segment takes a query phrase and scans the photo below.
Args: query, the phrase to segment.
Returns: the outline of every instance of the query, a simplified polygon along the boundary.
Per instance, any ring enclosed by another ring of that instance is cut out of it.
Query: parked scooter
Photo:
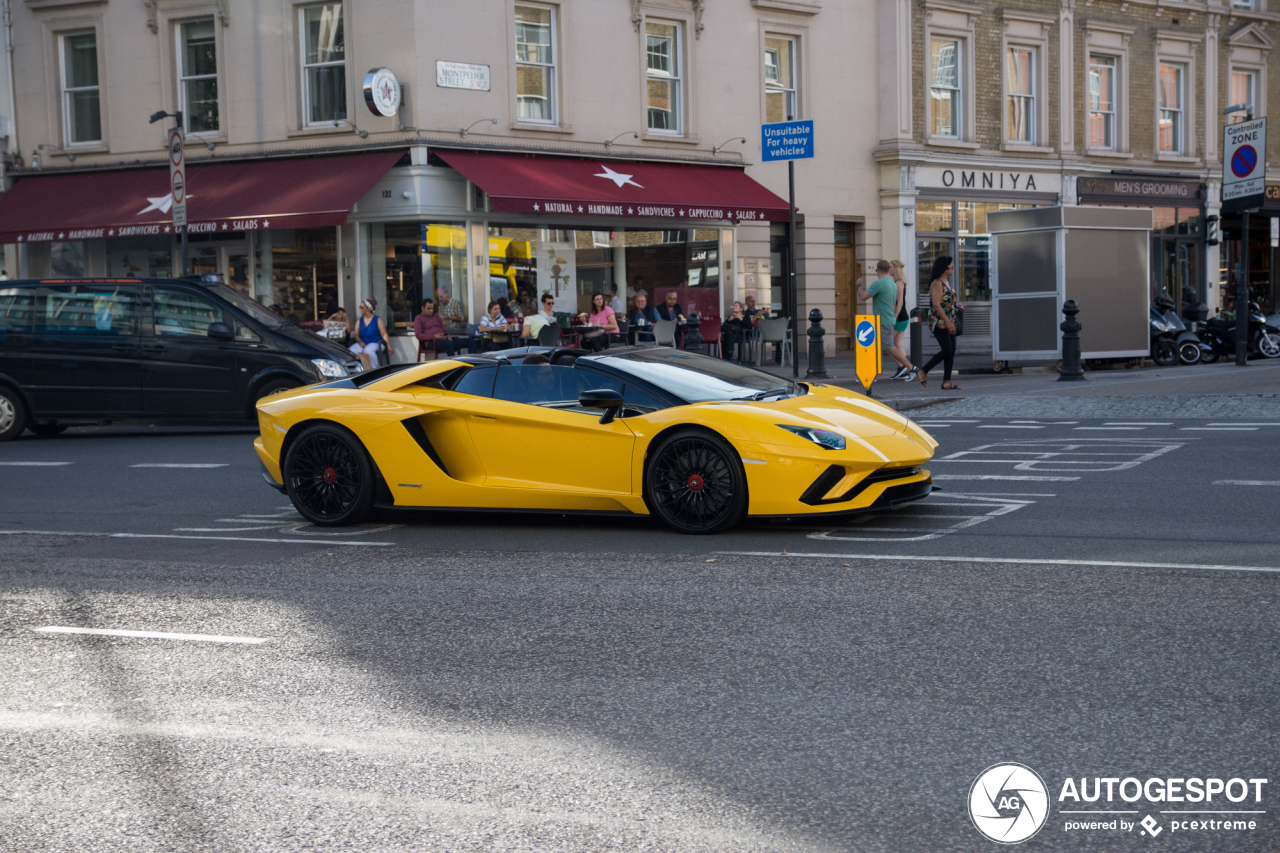
[[[1235,342],[1236,320],[1216,317],[1205,322],[1205,332],[1201,345],[1201,360],[1206,363],[1214,363],[1224,356],[1234,357],[1236,347]],[[1248,352],[1267,358],[1280,358],[1280,328],[1268,322],[1256,303],[1250,301],[1248,326],[1249,338]]]
[[[1194,364],[1200,361],[1202,352],[1200,338],[1188,329],[1183,320],[1176,313],[1174,300],[1163,294],[1154,299],[1150,307],[1151,345],[1151,355],[1156,364],[1167,367],[1180,361],[1185,364]]]

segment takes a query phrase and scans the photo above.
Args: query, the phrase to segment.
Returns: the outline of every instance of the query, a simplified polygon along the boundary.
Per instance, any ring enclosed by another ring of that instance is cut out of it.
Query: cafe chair
[[[418,340],[417,361],[422,362],[427,354],[431,354],[432,360],[438,359],[439,355],[436,349],[436,343],[434,340],[430,341]],[[378,361],[382,362],[381,353]]]
[[[657,345],[663,346],[676,347],[676,334],[678,321],[674,320],[659,320],[653,323],[654,340]]]
[[[700,323],[699,332],[703,339],[703,344],[706,348],[706,354],[716,357],[720,356],[721,320],[703,318]]]
[[[611,342],[615,342],[621,345],[626,345],[629,341],[629,324],[627,320],[619,318],[617,321],[618,331],[610,334]]]
[[[791,364],[790,359],[794,359],[794,346],[790,331],[788,318],[762,318],[759,322],[757,333],[756,365],[760,366],[763,360],[764,344],[772,343],[776,351],[781,348],[783,366]]]
[[[550,347],[555,347],[559,345],[561,337],[561,328],[557,325],[553,324],[549,324],[539,330],[537,338],[539,346]]]

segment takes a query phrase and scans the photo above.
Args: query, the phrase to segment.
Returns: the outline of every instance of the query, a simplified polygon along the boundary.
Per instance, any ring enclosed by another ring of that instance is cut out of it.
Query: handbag
[[[955,327],[954,335],[959,336],[963,334],[964,324],[964,310],[957,305],[954,327]]]

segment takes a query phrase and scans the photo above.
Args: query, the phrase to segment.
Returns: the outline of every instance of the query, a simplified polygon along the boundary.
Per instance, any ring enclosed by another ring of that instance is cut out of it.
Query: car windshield
[[[255,320],[266,325],[271,328],[276,328],[284,324],[284,319],[255,300],[236,290],[224,284],[215,284],[207,286],[209,290],[215,293]]]
[[[738,400],[760,400],[801,393],[800,386],[789,380],[761,371],[706,356],[674,349],[656,349],[632,352],[622,355],[600,357],[600,363],[645,380],[691,403]]]

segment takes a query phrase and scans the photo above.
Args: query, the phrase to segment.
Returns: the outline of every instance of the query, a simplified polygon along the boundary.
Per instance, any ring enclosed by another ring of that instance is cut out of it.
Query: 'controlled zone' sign
[[[1265,196],[1266,148],[1266,118],[1262,118],[1224,126],[1222,199],[1225,209],[1240,210],[1261,206]]]

